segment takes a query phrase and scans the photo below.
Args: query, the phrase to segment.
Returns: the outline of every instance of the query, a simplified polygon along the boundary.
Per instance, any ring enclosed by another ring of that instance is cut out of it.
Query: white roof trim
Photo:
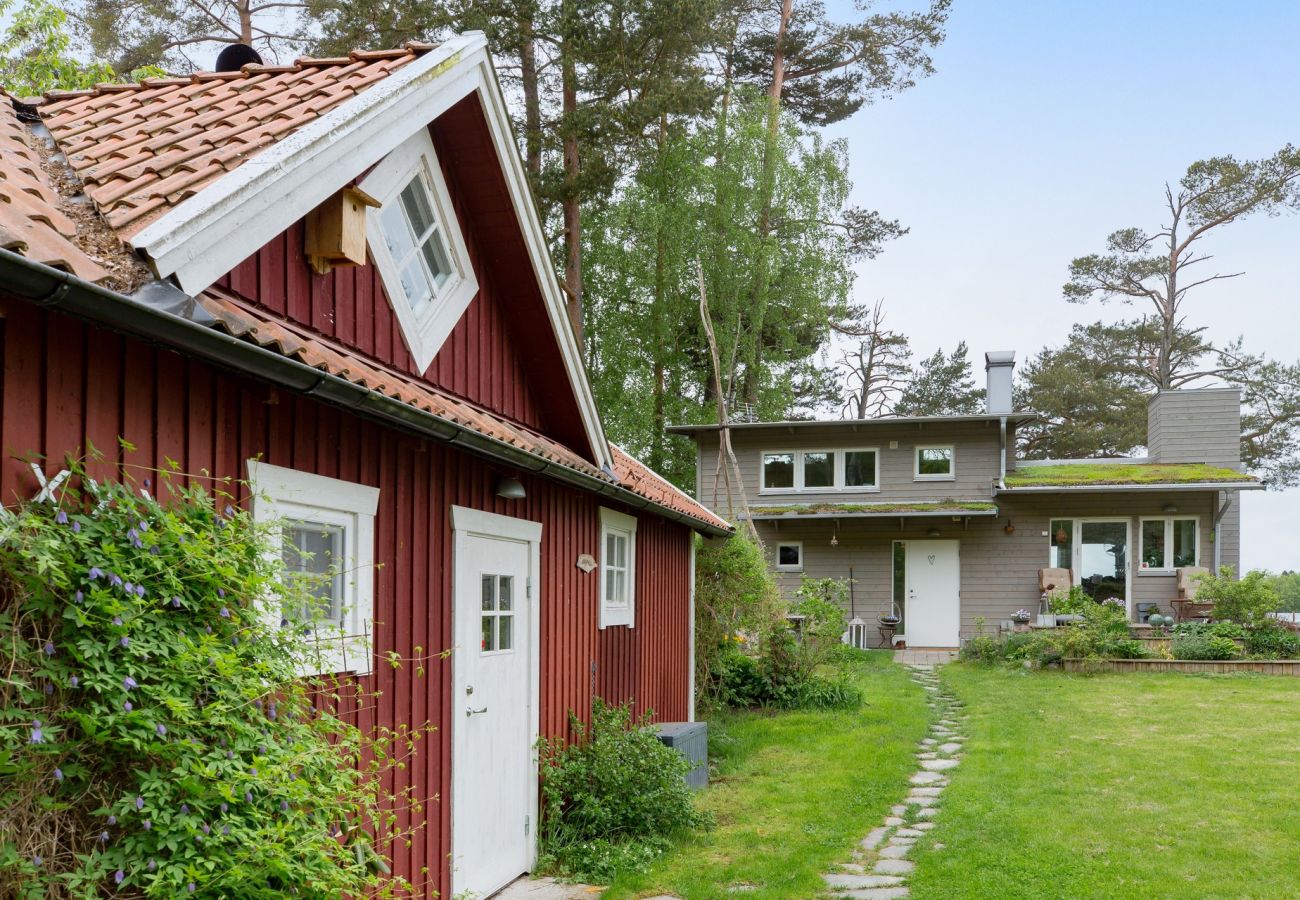
[[[430,123],[472,91],[478,91],[537,280],[554,331],[595,462],[613,472],[613,461],[557,276],[482,32],[466,32],[434,48],[368,89],[290,135],[188,199],[135,235],[130,244],[146,255],[159,278],[173,277],[187,295],[201,292],[334,193],[346,181],[380,160],[414,133],[394,123]]]
[[[1151,491],[1220,491],[1263,490],[1268,486],[1260,482],[1249,481],[1245,482],[1193,482],[1171,483],[1107,484],[1045,485],[999,487],[997,494],[1084,492]]]

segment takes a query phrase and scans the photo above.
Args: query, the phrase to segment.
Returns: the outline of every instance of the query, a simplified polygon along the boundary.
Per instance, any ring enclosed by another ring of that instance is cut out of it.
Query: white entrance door
[[[959,643],[960,617],[960,581],[959,540],[919,540],[906,542],[906,589],[905,631],[908,647],[957,647]]]
[[[455,647],[453,655],[452,892],[455,896],[485,897],[531,868],[535,861],[537,774],[532,751],[537,734],[537,574],[541,524],[454,507],[455,557],[453,574]]]

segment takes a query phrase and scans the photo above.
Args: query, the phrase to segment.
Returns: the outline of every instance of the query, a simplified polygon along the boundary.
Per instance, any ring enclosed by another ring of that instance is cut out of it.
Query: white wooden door
[[[919,540],[906,542],[906,589],[905,631],[908,647],[957,647],[959,643],[960,619],[960,581],[959,540]]]
[[[540,539],[540,524],[465,510],[454,516],[456,551],[454,578],[456,647],[453,655],[454,677],[452,712],[454,736],[452,811],[453,895],[480,897],[488,895],[532,867],[535,860],[537,777],[533,748],[537,732],[536,697],[536,600],[533,589],[538,542],[529,538],[534,531]]]

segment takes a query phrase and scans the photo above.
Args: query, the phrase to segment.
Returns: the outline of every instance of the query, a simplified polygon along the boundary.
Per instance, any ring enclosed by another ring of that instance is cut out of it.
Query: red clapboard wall
[[[564,735],[570,709],[586,716],[594,693],[614,700],[635,699],[637,710],[653,709],[658,720],[684,720],[688,714],[690,529],[651,515],[639,515],[636,628],[597,629],[597,574],[585,575],[574,564],[579,553],[598,553],[598,498],[520,473],[528,498],[509,502],[493,496],[493,465],[438,444],[374,424],[342,411],[26,304],[0,299],[3,333],[3,413],[0,419],[0,500],[7,504],[33,495],[38,485],[25,459],[44,455],[46,473],[57,470],[65,454],[79,454],[92,444],[106,455],[93,474],[142,480],[174,460],[184,472],[242,479],[245,459],[258,456],[271,463],[378,487],[375,651],[381,661],[390,650],[409,658],[417,645],[434,654],[450,646],[451,548],[449,506],[462,505],[541,522],[541,725],[544,735]],[[366,681],[367,693],[382,692],[376,708],[353,711],[359,726],[432,723],[439,727],[406,771],[389,773],[389,790],[411,783],[420,797],[448,797],[450,781],[450,662],[433,662],[419,679],[410,665],[395,670],[379,661]],[[435,798],[425,808],[427,826],[410,847],[394,847],[395,870],[418,883],[427,882],[427,888],[449,895],[449,806]],[[528,416],[528,391],[521,386],[510,395],[521,416]],[[348,281],[353,292],[364,278],[360,269]],[[349,324],[354,336],[366,333],[358,318]],[[119,434],[136,446],[129,453],[118,446]],[[480,310],[480,322],[492,321],[492,313]]]

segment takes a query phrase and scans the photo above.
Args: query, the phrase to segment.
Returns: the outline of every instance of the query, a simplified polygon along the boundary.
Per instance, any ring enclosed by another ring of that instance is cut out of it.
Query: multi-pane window
[[[877,481],[877,454],[875,450],[853,450],[844,453],[844,474],[843,485],[847,488],[875,488]]]
[[[822,450],[783,451],[766,451],[761,454],[761,489],[766,492],[799,491],[831,491],[846,490],[877,491],[878,472],[877,450],[871,449],[854,449],[842,451]]]
[[[951,479],[954,475],[954,448],[950,446],[922,446],[916,448],[916,459],[915,476],[919,479]]]
[[[787,571],[803,571],[802,542],[784,542],[777,544],[776,552],[777,566],[778,570]]]
[[[284,530],[284,542],[281,555],[287,577],[299,579],[313,601],[297,608],[285,610],[284,619],[291,623],[341,623],[344,604],[344,577],[338,566],[344,556],[346,532],[344,526],[313,522],[295,521],[286,523]]]
[[[481,579],[482,605],[481,620],[481,651],[486,652],[508,651],[514,649],[515,584],[513,575],[482,574]]]
[[[434,208],[432,192],[424,172],[419,169],[402,189],[395,201],[384,204],[380,212],[383,236],[393,262],[399,273],[402,289],[410,306],[417,314],[436,297],[453,273],[444,230]]]
[[[1196,518],[1144,518],[1141,523],[1141,569],[1146,570],[1170,571],[1178,568],[1196,566],[1198,557],[1198,522]]]
[[[1049,567],[1067,569],[1073,569],[1074,527],[1074,520],[1055,519],[1050,522],[1050,550]]]
[[[600,600],[600,628],[622,625],[632,626],[635,622],[635,600],[636,518],[603,507],[600,512],[601,520]]]

